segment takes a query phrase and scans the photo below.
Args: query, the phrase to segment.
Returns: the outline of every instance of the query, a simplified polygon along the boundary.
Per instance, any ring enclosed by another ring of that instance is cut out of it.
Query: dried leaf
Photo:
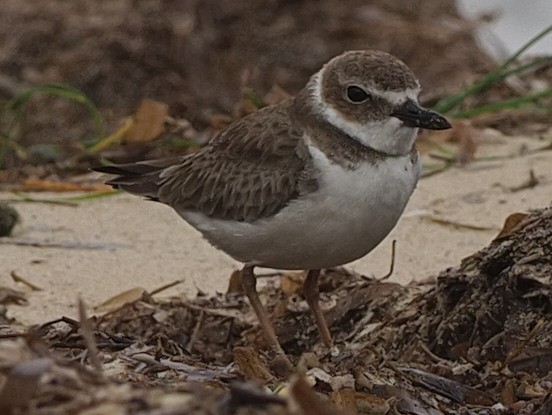
[[[374,415],[383,415],[388,414],[391,408],[388,401],[380,397],[373,395],[359,392],[355,392],[354,397],[356,406],[358,413],[364,413]]]
[[[85,183],[65,182],[39,179],[30,177],[24,180],[18,190],[27,191],[65,192],[95,192],[99,191],[104,192],[115,192],[112,187],[101,183]]]
[[[389,413],[390,409],[390,405],[387,400],[377,396],[361,392],[356,392],[352,389],[346,388],[341,390],[332,392],[331,397],[333,403],[340,409],[353,413],[376,415],[384,415]]]
[[[12,304],[21,305],[25,305],[29,303],[24,292],[19,291],[9,288],[0,286],[0,304],[5,305]]]
[[[293,400],[301,410],[303,415],[338,415],[347,413],[338,410],[332,405],[322,401],[312,389],[309,385],[304,376],[299,376],[293,383],[291,387],[291,397]]]
[[[505,221],[502,229],[493,241],[497,241],[498,240],[506,237],[518,230],[520,226],[519,226],[528,215],[529,214],[518,212],[511,214],[507,217]]]
[[[256,379],[265,382],[270,381],[273,377],[268,368],[262,363],[256,350],[250,347],[237,347],[233,349],[234,355],[234,361],[246,379]]]
[[[552,371],[552,349],[542,349],[526,348],[523,354],[517,357],[508,363],[508,367],[514,374],[523,373],[532,373],[544,376],[545,375]]]
[[[355,391],[352,389],[346,388],[348,389],[342,389],[337,391],[333,391],[330,395],[331,400],[335,404],[337,408],[345,410],[352,412],[357,412],[357,406],[355,400]]]
[[[241,272],[240,270],[237,270],[233,271],[229,279],[228,287],[226,292],[227,294],[238,293],[242,293],[243,291],[242,283]]]
[[[165,130],[165,121],[168,114],[169,108],[167,104],[161,102],[148,99],[144,99],[140,104],[134,116],[134,122],[128,131],[123,137],[123,141],[134,143],[148,143],[161,135]]]
[[[501,400],[500,398],[501,403],[505,405],[505,406],[509,406],[515,402],[517,401],[516,394],[515,385],[514,381],[510,379],[506,383],[503,388],[501,392]]]
[[[144,288],[136,287],[129,290],[123,292],[107,300],[94,308],[94,311],[99,314],[111,313],[124,307],[125,305],[133,303],[142,299],[147,292]]]
[[[282,275],[280,279],[280,284],[282,292],[287,296],[295,295],[301,293],[303,285],[305,278],[305,274],[302,272],[287,272]]]

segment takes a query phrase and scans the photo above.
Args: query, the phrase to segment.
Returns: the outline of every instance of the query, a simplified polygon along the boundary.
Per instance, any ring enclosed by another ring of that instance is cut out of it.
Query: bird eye
[[[356,103],[360,103],[368,99],[369,95],[366,91],[361,88],[357,86],[352,85],[347,87],[347,97],[351,102]]]

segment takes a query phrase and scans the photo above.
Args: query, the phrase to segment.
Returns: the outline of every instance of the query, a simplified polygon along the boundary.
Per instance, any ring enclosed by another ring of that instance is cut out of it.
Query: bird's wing
[[[243,221],[252,221],[274,214],[296,197],[314,190],[317,186],[310,157],[302,138],[302,132],[293,128],[287,113],[287,105],[266,108],[233,124],[198,152],[183,158],[105,167],[98,170],[119,175],[108,183],[127,191],[165,203],[179,211],[183,210],[198,211],[210,217]]]

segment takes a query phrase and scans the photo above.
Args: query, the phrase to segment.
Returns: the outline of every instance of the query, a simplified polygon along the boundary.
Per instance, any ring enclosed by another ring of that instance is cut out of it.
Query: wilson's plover
[[[271,323],[258,297],[254,272],[256,266],[290,270],[308,269],[303,289],[304,296],[313,313],[323,342],[328,346],[332,346],[332,339],[320,307],[317,282],[320,270],[345,264],[364,256],[378,245],[397,223],[418,181],[421,168],[417,150],[414,145],[419,128],[438,130],[451,127],[446,119],[437,113],[420,107],[417,100],[421,87],[411,70],[399,59],[381,51],[350,51],[334,58],[312,77],[298,95],[279,104],[264,108],[235,122],[196,153],[177,158],[101,167],[95,170],[118,175],[107,183],[115,187],[169,205],[185,220],[202,233],[210,243],[245,265],[242,271],[242,284],[270,344],[278,351],[282,351]]]

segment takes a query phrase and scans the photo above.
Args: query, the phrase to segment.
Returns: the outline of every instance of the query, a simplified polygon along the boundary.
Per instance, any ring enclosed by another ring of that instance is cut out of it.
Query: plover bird
[[[242,270],[242,284],[268,341],[277,351],[282,352],[273,327],[256,291],[255,266],[289,270],[308,270],[303,289],[305,299],[313,313],[322,340],[328,348],[334,344],[319,304],[318,277],[321,269],[343,265],[366,255],[381,242],[397,223],[418,181],[421,169],[417,151],[414,145],[419,128],[438,130],[451,128],[446,119],[435,112],[420,107],[417,100],[420,89],[419,82],[409,68],[399,59],[381,51],[350,51],[332,59],[313,75],[298,95],[281,103],[264,108],[233,123],[196,153],[176,158],[100,167],[94,170],[118,175],[107,183],[128,192],[167,204],[196,229],[213,245],[245,265]]]

